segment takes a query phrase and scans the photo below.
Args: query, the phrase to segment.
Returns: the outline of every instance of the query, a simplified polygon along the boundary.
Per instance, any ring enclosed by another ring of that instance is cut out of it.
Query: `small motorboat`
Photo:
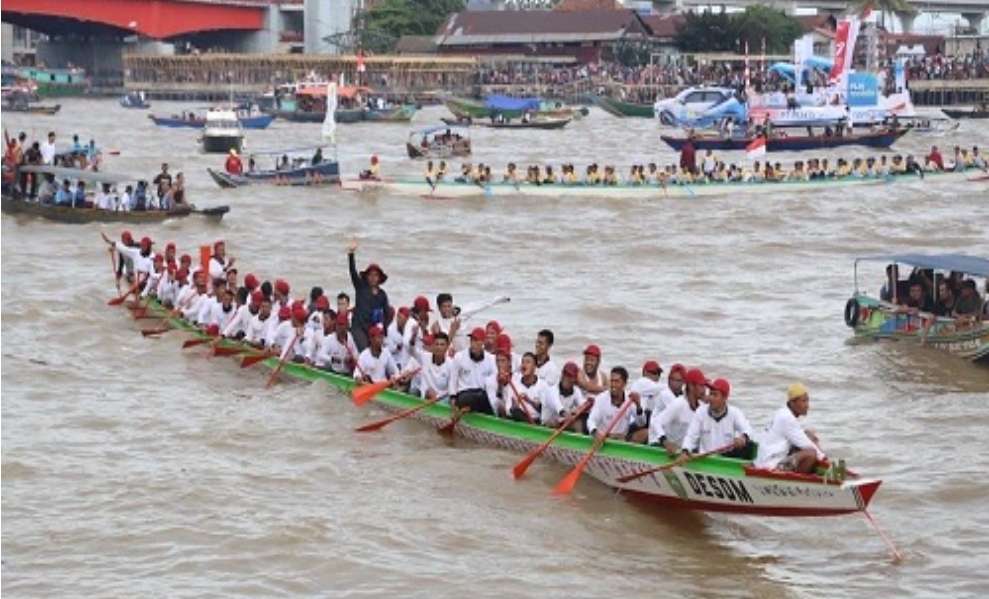
[[[243,130],[235,112],[228,108],[218,108],[207,111],[203,133],[200,139],[204,153],[227,153],[232,149],[240,153],[242,148],[244,136]]]
[[[409,135],[406,145],[407,152],[410,158],[417,159],[447,159],[453,157],[465,157],[471,155],[471,143],[469,132],[465,126],[457,123],[450,123],[413,131]]]
[[[207,172],[220,188],[233,188],[256,184],[304,186],[338,184],[340,180],[339,162],[335,159],[324,158],[322,153],[324,146],[310,146],[287,149],[252,152],[248,154],[248,169],[240,174],[229,173],[220,169],[207,168]],[[266,169],[256,169],[256,160],[262,157],[274,157],[274,168]]]
[[[139,91],[137,92],[131,92],[120,98],[119,102],[123,108],[144,109],[150,108],[151,104],[146,101],[144,91]]]

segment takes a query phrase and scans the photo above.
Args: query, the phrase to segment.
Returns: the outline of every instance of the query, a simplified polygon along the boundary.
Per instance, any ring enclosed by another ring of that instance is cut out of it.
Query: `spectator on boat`
[[[155,186],[156,190],[156,194],[159,201],[159,207],[166,193],[172,185],[172,175],[168,172],[169,166],[167,163],[162,163],[160,173],[156,175],[152,182]]]
[[[69,179],[64,179],[61,188],[59,188],[55,195],[54,202],[56,206],[72,206],[74,194],[71,187],[71,183]]]
[[[72,203],[73,207],[90,207],[90,203],[86,200],[86,186],[85,181],[80,180],[77,185],[73,195]]]
[[[49,165],[53,165],[55,160],[56,152],[55,144],[56,135],[53,131],[48,133],[47,141],[41,144],[41,148],[42,164]]]
[[[173,210],[177,207],[185,206],[186,204],[185,196],[184,179],[183,173],[180,172],[176,174],[175,180],[170,190],[171,208]]]
[[[147,209],[147,182],[143,180],[139,180],[132,197],[132,209],[138,211],[143,211]]]
[[[114,211],[115,208],[112,197],[110,193],[110,185],[105,183],[96,191],[94,198],[95,207],[102,210],[110,211]]]
[[[312,158],[311,163],[314,167],[322,163],[324,159],[323,158],[322,147],[317,147],[317,148]]]
[[[930,313],[934,308],[932,300],[925,290],[923,284],[919,281],[914,281],[909,284],[909,288],[906,297],[900,297],[900,305],[909,312],[914,313],[918,311]]]
[[[72,153],[75,154],[85,154],[85,148],[80,142],[78,134],[74,134],[72,140],[73,138]]]
[[[979,148],[977,146],[973,146],[971,154],[972,166],[985,170],[987,166],[987,164],[985,160],[979,152]]]
[[[788,387],[786,404],[775,413],[760,442],[754,466],[760,468],[806,473],[812,473],[818,461],[827,458],[820,449],[818,440],[812,431],[803,429],[797,420],[802,416],[806,416],[809,410],[809,393],[802,383],[794,383]]]
[[[120,210],[129,212],[135,210],[134,197],[134,187],[131,185],[126,185],[123,195],[120,198]]]
[[[943,158],[936,145],[932,147],[930,153],[926,156],[927,161],[935,167],[937,171],[944,171],[945,169]]]
[[[256,168],[256,163],[255,159],[253,155],[251,155],[250,157],[249,155],[248,166],[248,172],[252,172],[251,173],[255,172]]]
[[[20,184],[22,192],[26,191],[28,196],[32,199],[36,197],[38,185],[38,176],[34,173],[27,173],[22,171],[20,175],[21,179]],[[32,144],[23,155],[23,163],[26,165],[36,166],[41,164],[42,158],[39,142],[33,142]]]
[[[982,299],[979,297],[976,284],[973,279],[966,279],[961,283],[959,296],[955,304],[951,315],[956,318],[973,318],[978,317],[982,309]]]
[[[387,280],[387,276],[379,265],[373,263],[369,264],[366,269],[358,273],[356,268],[355,255],[358,245],[354,240],[347,249],[350,275],[355,292],[355,305],[351,319],[353,336],[358,348],[366,348],[368,344],[368,329],[375,324],[388,325],[389,313],[389,302],[387,294],[381,287]]]
[[[933,311],[938,316],[947,317],[951,317],[955,309],[956,299],[955,294],[949,281],[943,279],[938,283],[937,292],[937,301]]]
[[[380,173],[379,160],[377,154],[372,154],[370,158],[370,165],[368,169],[363,171],[359,174],[359,178],[363,180],[369,180],[376,181],[380,180]]]
[[[43,181],[39,189],[38,196],[38,201],[43,204],[52,204],[59,189],[52,174],[46,173]]]
[[[237,175],[241,175],[243,172],[243,164],[235,148],[230,148],[225,164],[225,169],[228,174]]]

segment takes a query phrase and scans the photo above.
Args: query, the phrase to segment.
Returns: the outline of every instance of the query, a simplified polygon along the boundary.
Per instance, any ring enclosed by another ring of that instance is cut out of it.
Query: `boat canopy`
[[[298,95],[304,95],[316,97],[321,97],[326,96],[328,83],[324,82],[318,83],[309,83],[303,84],[296,88],[295,93]],[[351,99],[360,93],[366,95],[375,93],[371,88],[363,86],[355,86],[337,85],[337,95],[342,98]]]
[[[538,111],[542,101],[538,98],[517,98],[501,95],[491,95],[486,98],[485,103],[486,108],[493,110],[506,111]]]
[[[55,179],[59,180],[68,179],[76,181],[81,181],[98,183],[113,184],[124,182],[134,179],[133,177],[100,171],[94,171],[63,167],[59,167],[44,165],[26,165],[18,169],[22,172],[53,175]]]
[[[860,257],[856,259],[856,264],[860,261],[871,261],[893,263],[899,263],[917,267],[949,271],[955,271],[978,276],[989,277],[989,259],[962,254],[931,254],[907,253],[905,254],[895,254]]]
[[[441,125],[435,125],[420,129],[414,130],[410,133],[410,137],[416,136],[427,135],[437,132],[455,129],[462,130],[469,130],[469,126],[457,124],[445,124]]]

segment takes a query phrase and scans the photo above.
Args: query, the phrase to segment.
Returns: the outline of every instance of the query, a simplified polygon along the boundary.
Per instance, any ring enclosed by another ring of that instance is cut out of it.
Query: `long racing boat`
[[[650,500],[662,506],[701,511],[788,517],[813,516],[834,516],[865,511],[882,481],[849,474],[844,480],[824,474],[799,474],[754,468],[749,460],[720,457],[702,457],[683,465],[625,482],[617,479],[651,467],[671,464],[671,457],[663,449],[617,440],[608,440],[589,462],[585,472],[605,485],[629,495]],[[468,413],[459,420],[454,429],[456,434],[478,444],[518,452],[526,452],[548,441],[554,429],[482,414]],[[386,411],[395,412],[422,407],[412,418],[438,429],[450,423],[452,412],[450,406],[437,403],[422,408],[425,400],[396,390],[385,390],[374,397],[375,404]],[[543,455],[571,467],[587,455],[594,441],[590,436],[574,433],[562,433],[554,440]],[[302,381],[322,381],[345,393],[352,391],[356,383],[352,378],[298,363],[286,362],[280,373]],[[147,314],[159,316],[174,329],[204,340],[210,339],[199,329],[152,302]],[[222,340],[218,346],[245,349],[249,347],[237,341]],[[260,363],[271,369],[279,368],[279,359],[271,356]]]
[[[642,184],[621,183],[616,185],[599,185],[554,183],[538,185],[524,182],[515,183],[507,182],[477,183],[449,180],[429,182],[422,178],[408,178],[386,179],[380,181],[346,180],[341,183],[344,189],[361,193],[385,191],[398,194],[440,199],[456,198],[531,197],[656,200],[670,198],[690,198],[702,196],[723,196],[731,194],[760,194],[780,192],[797,193],[870,186],[893,185],[905,182],[932,184],[954,182],[989,187],[989,180],[973,177],[967,172],[926,173],[923,179],[914,174],[894,175],[883,177],[850,177],[809,180],[790,180],[775,182],[721,182],[660,185],[656,183]]]
[[[961,254],[893,254],[863,257],[855,259],[855,291],[846,304],[844,316],[846,324],[853,329],[855,340],[896,340],[926,346],[974,362],[989,362],[989,320],[973,318],[956,318],[941,316],[922,310],[912,310],[896,303],[892,290],[887,299],[879,298],[860,292],[858,286],[858,267],[860,262],[882,262],[892,266],[902,264],[933,273],[938,270],[944,276],[952,272],[989,278],[989,260]],[[897,275],[897,294],[907,296],[909,281],[900,280]],[[931,285],[931,302],[938,302],[938,285]],[[891,275],[887,274],[887,289],[892,289]],[[898,268],[889,268],[888,272],[898,273]]]
[[[888,148],[910,130],[905,128],[895,131],[885,131],[851,134],[843,136],[772,136],[765,142],[767,152],[785,151],[822,150],[847,146],[862,146],[876,148]],[[693,146],[698,150],[744,151],[756,138],[747,136],[731,137],[695,135],[692,139]],[[661,135],[661,140],[677,152],[681,150],[689,138],[682,136]]]

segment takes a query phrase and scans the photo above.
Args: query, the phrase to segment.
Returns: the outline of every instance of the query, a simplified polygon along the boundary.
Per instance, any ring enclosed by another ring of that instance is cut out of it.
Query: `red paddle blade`
[[[513,478],[518,479],[524,475],[529,467],[541,453],[545,446],[543,445],[530,452],[520,462],[516,464],[512,471]]]
[[[366,403],[383,390],[390,386],[390,381],[386,380],[368,384],[354,388],[352,392],[352,399],[355,405],[360,406]]]
[[[587,455],[554,487],[553,494],[558,495],[565,495],[570,493],[573,489],[581,476],[589,461],[591,455]]]
[[[246,348],[232,347],[224,347],[218,346],[213,349],[213,356],[232,356],[240,354],[250,350]]]
[[[196,346],[211,342],[213,340],[209,338],[202,338],[198,339],[190,339],[183,342],[182,348],[184,349],[190,347]]]
[[[114,306],[120,305],[121,304],[125,301],[126,297],[126,295],[124,296],[120,296],[112,299],[107,302],[107,305]]]
[[[156,329],[145,329],[141,331],[141,334],[146,337],[161,334],[166,332],[170,330],[170,327],[163,327]]]
[[[268,355],[264,354],[257,354],[259,355],[249,356],[244,358],[241,363],[241,368],[246,368],[250,367],[259,362],[263,361],[269,357]]]
[[[371,432],[379,430],[394,421],[400,419],[401,415],[397,415],[363,425],[355,429],[356,432]]]

